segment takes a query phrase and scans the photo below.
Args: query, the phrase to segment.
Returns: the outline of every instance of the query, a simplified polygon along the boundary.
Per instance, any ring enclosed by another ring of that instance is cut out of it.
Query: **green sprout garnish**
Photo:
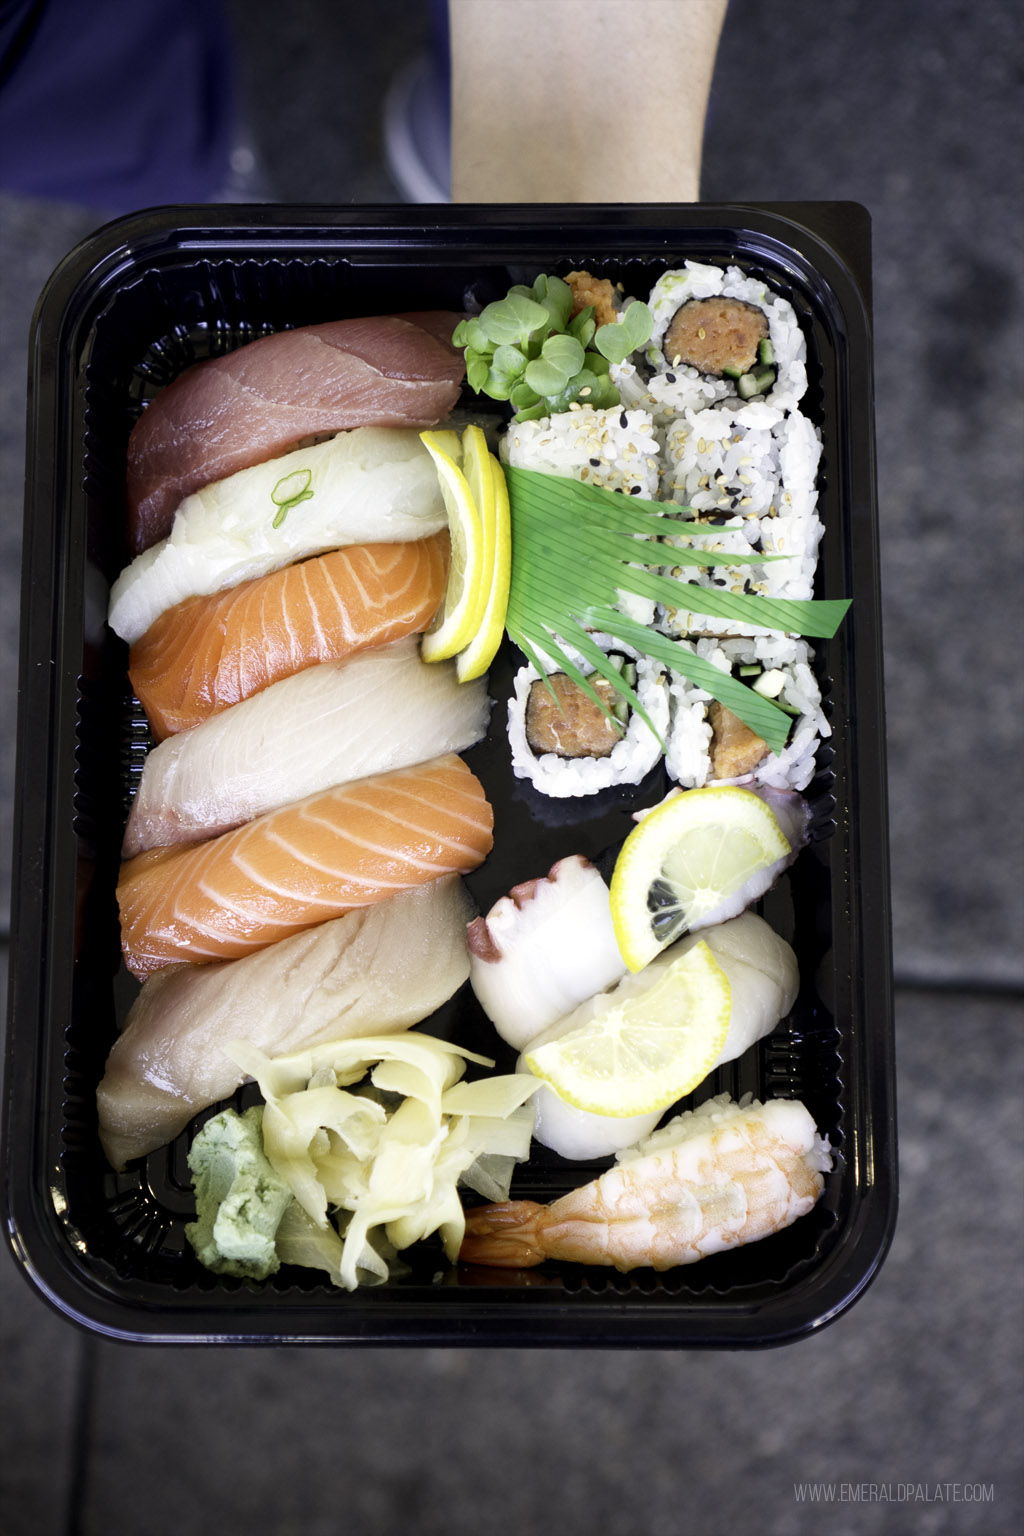
[[[619,363],[648,341],[653,329],[653,317],[647,305],[636,301],[628,305],[618,322],[596,326],[593,306],[588,306],[572,317],[573,293],[564,279],[540,274],[532,286],[514,285],[505,298],[487,305],[480,314],[461,322],[453,332],[453,343],[465,351],[467,379],[474,391],[512,404],[518,422],[566,411],[575,403],[600,409],[620,404],[620,394],[609,374],[610,363]]]
[[[271,500],[278,509],[272,525],[275,529],[282,524],[289,510],[306,500],[311,499],[314,493],[311,487],[312,471],[308,469],[301,469],[288,474],[277,482],[271,493]]]

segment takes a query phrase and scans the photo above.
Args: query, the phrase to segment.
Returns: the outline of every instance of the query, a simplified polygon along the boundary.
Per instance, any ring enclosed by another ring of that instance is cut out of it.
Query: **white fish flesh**
[[[460,685],[453,663],[425,663],[420,658],[418,638],[411,635],[382,648],[299,672],[158,745],[147,757],[126,830],[123,853],[126,859],[153,847],[204,840],[328,788],[466,749],[484,736],[490,708],[484,678]]]
[[[733,1060],[774,1029],[791,1010],[799,989],[798,965],[793,950],[761,917],[749,912],[722,924],[699,931],[667,949],[643,970],[627,977],[612,991],[594,996],[532,1040],[532,1049],[597,1016],[622,988],[634,994],[656,984],[667,968],[703,940],[728,979],[731,991],[731,1011],[727,1039],[711,1071]],[[595,1114],[568,1105],[546,1084],[533,1096],[536,1112],[535,1139],[568,1159],[585,1159],[609,1155],[635,1143],[654,1129],[664,1112],[659,1110],[646,1115],[619,1118]]]
[[[243,1039],[273,1057],[357,1035],[395,1033],[417,1024],[453,995],[469,974],[464,930],[472,903],[459,877],[448,876],[294,935],[239,960],[166,968],[146,981],[110,1054],[97,1094],[101,1143],[115,1169],[173,1140],[201,1110],[232,1095],[245,1075],[220,1047]]]
[[[177,509],[170,535],[139,554],[113,584],[108,618],[113,630],[133,645],[165,610],[192,596],[211,594],[305,558],[351,544],[413,541],[447,527],[447,517],[432,459],[413,429],[364,427],[340,433],[332,439],[240,471],[187,496]]]

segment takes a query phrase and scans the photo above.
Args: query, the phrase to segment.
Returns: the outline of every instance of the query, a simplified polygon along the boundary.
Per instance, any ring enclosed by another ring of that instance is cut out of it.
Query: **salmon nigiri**
[[[478,780],[459,757],[449,754],[426,763],[340,786],[262,816],[244,826],[202,844],[150,850],[123,864],[117,892],[126,965],[140,979],[172,963],[241,957],[291,934],[448,874],[469,872],[484,860],[493,843],[493,811]]]
[[[191,727],[286,677],[320,662],[334,661],[426,629],[444,596],[449,538],[441,533],[415,542],[359,545],[335,550],[212,595],[190,598],[163,613],[131,650],[129,676],[158,741]]]

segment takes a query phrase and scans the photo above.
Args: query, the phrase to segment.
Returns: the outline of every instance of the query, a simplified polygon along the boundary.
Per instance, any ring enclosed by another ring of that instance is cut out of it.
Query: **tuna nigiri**
[[[391,1033],[411,1027],[444,1003],[467,978],[468,964],[464,934],[471,901],[458,876],[447,876],[297,934],[245,958],[199,966],[169,966],[145,983],[130,1012],[123,1032],[112,1048],[98,1093],[100,1137],[108,1158],[116,1169],[172,1140],[200,1110],[231,1095],[245,1075],[220,1047],[241,1039],[274,1057],[354,1035]]]
[[[218,835],[269,811],[337,785],[469,748],[485,735],[490,707],[484,678],[460,685],[453,662],[428,664],[421,660],[417,637],[409,636],[386,647],[304,670],[159,745],[148,754],[126,829],[123,852],[126,858],[159,846],[200,841]]]
[[[357,781],[274,811],[222,836],[192,847],[152,849],[123,865],[117,891],[121,915],[123,950],[128,968],[139,979],[178,961],[202,961],[239,957],[296,932],[449,873],[464,873],[480,864],[492,847],[493,813],[478,780],[460,758],[448,754],[429,763]]]
[[[211,594],[335,548],[374,542],[403,542],[427,537],[447,527],[447,515],[433,462],[415,430],[362,427],[213,482],[186,498],[177,509],[169,537],[142,552],[120,575],[112,588],[109,618],[112,629],[133,645],[163,612],[190,597]]]
[[[191,598],[164,613],[131,649],[129,674],[157,741],[193,726],[290,675],[318,663],[336,660],[426,629],[443,598],[446,581],[448,538],[442,533],[413,543],[356,545],[307,560],[218,594]]]
[[[232,352],[194,365],[158,394],[136,424],[129,439],[127,482],[130,548],[136,554],[168,535],[176,508],[185,497],[205,485],[289,451],[306,437],[363,426],[427,428],[445,418],[458,397],[464,370],[462,357],[449,343],[458,315],[426,313],[343,320],[286,331],[257,340]]]

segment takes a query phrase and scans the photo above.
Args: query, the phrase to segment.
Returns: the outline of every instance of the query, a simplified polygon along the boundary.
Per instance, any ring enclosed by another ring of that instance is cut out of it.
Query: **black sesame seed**
[[[599,458],[595,457],[591,457],[589,460],[590,465],[594,467],[600,467],[601,462]]]
[[[628,420],[626,412],[624,410],[620,415],[619,423],[621,428],[626,429],[628,426]]]
[[[637,495],[641,494],[641,488],[639,485],[635,485],[630,488],[630,495]]]
[[[676,376],[673,372],[669,372],[665,375],[667,383],[674,384],[676,381]]]

